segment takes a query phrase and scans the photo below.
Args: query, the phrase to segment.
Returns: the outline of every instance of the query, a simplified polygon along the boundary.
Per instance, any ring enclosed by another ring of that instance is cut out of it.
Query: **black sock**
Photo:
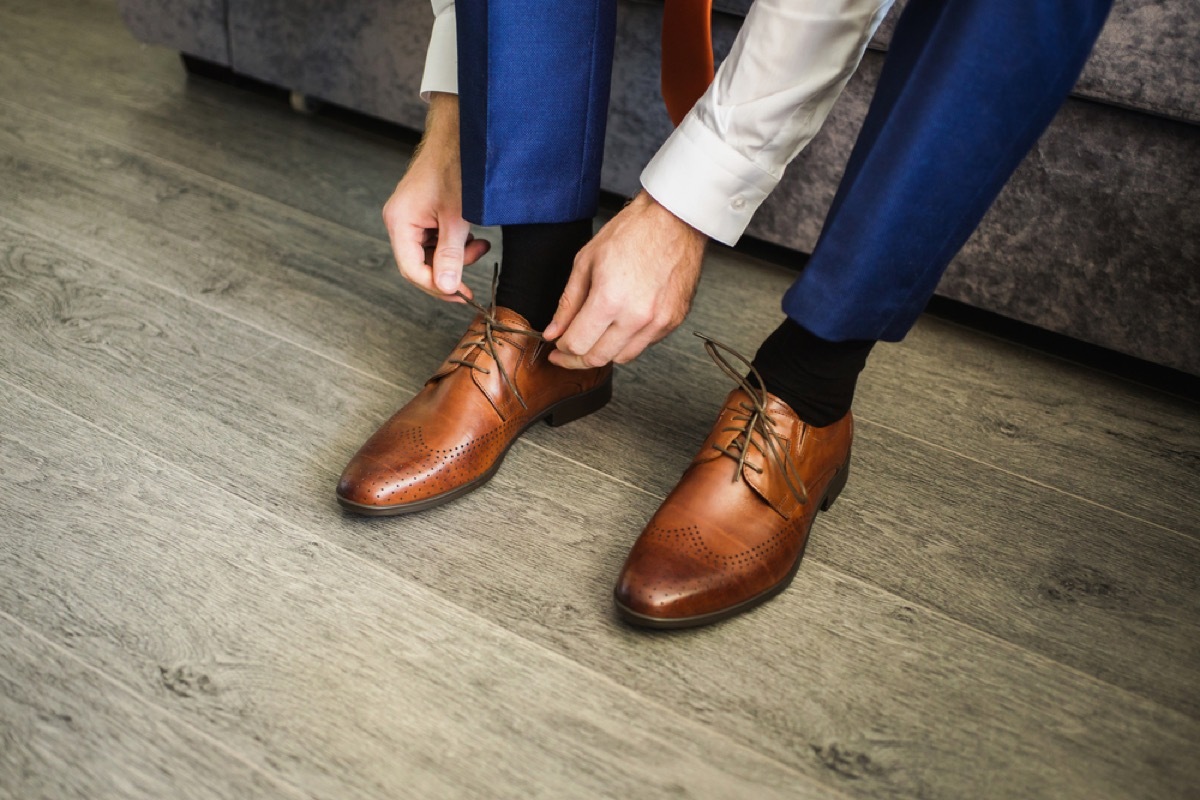
[[[875,340],[828,341],[820,338],[788,317],[763,343],[752,362],[761,375],[767,391],[787,403],[803,421],[818,428],[840,420],[850,409],[858,377],[874,344]]]
[[[542,331],[552,319],[570,274],[575,256],[592,236],[592,218],[572,222],[511,225],[502,225],[503,260],[495,304],[513,310],[525,317],[534,330]]]

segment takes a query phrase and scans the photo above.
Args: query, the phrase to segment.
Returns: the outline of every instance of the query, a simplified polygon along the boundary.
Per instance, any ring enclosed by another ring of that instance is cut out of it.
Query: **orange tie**
[[[661,91],[670,117],[677,126],[714,79],[714,60],[711,34],[712,0],[665,0],[663,13]]]

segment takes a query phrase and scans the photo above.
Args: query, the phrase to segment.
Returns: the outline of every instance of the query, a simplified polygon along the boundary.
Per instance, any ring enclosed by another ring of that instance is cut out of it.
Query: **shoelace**
[[[449,358],[448,363],[463,365],[489,375],[491,370],[466,359],[471,353],[473,349],[478,348],[490,356],[497,367],[502,381],[517,399],[523,409],[528,410],[527,404],[512,382],[499,356],[498,350],[505,342],[495,338],[494,333],[510,333],[526,336],[544,342],[542,334],[534,330],[509,326],[499,322],[495,317],[496,307],[495,301],[499,272],[499,263],[494,268],[491,284],[491,302],[485,307],[461,292],[455,293],[483,316],[484,327],[481,339],[464,341],[458,348],[468,351],[460,358]]]
[[[808,503],[808,493],[795,465],[775,428],[775,422],[766,412],[767,394],[761,375],[749,360],[732,348],[696,331],[695,335],[703,340],[706,351],[720,369],[728,375],[751,399],[751,403],[739,402],[743,414],[734,416],[733,421],[742,424],[723,428],[721,432],[735,432],[739,434],[726,449],[713,443],[712,448],[735,460],[737,464],[732,480],[736,483],[746,465],[761,475],[763,468],[745,462],[752,446],[772,461],[783,477],[787,488],[802,505]],[[737,370],[722,351],[742,362],[754,376],[758,385],[753,385],[742,371]],[[753,433],[758,433],[758,439],[754,439]]]

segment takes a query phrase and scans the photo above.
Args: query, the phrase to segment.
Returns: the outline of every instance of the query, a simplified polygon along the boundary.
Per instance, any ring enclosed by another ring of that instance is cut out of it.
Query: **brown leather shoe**
[[[420,511],[445,503],[481,486],[494,475],[511,445],[528,428],[541,419],[556,427],[601,409],[611,398],[611,365],[591,370],[567,370],[552,365],[546,357],[553,348],[517,313],[505,308],[477,309],[481,310],[456,348],[418,394],[369,438],[347,465],[337,487],[337,499],[346,510],[367,515],[394,515]]]
[[[636,625],[658,628],[682,628],[712,623],[743,612],[775,596],[789,585],[799,566],[816,512],[828,509],[847,482],[853,427],[852,414],[824,428],[809,427],[781,400],[744,380],[715,350],[722,345],[707,340],[710,355],[741,384],[728,397],[714,427],[697,456],[636,541],[624,565],[614,593],[619,616]]]

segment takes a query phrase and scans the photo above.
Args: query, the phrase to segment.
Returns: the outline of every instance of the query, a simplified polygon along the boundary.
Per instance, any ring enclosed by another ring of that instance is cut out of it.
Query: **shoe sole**
[[[337,501],[346,511],[363,516],[396,516],[421,512],[448,503],[481,487],[495,475],[511,447],[532,426],[544,420],[550,427],[560,427],[597,411],[604,407],[612,398],[612,379],[611,374],[603,384],[589,391],[563,400],[549,407],[541,414],[531,419],[512,439],[485,473],[469,482],[446,492],[417,501],[389,506],[375,506],[357,503],[337,495]]]
[[[661,630],[672,630],[699,627],[719,622],[748,611],[770,600],[788,588],[797,574],[806,550],[812,527],[816,520],[815,516],[806,534],[801,548],[787,574],[780,581],[756,595],[726,608],[704,614],[687,617],[670,618],[654,617],[637,612],[622,604],[614,593],[614,601],[619,617],[629,624],[642,628]],[[848,481],[850,461],[848,452],[847,460],[831,480],[819,505],[819,512],[828,511]]]

